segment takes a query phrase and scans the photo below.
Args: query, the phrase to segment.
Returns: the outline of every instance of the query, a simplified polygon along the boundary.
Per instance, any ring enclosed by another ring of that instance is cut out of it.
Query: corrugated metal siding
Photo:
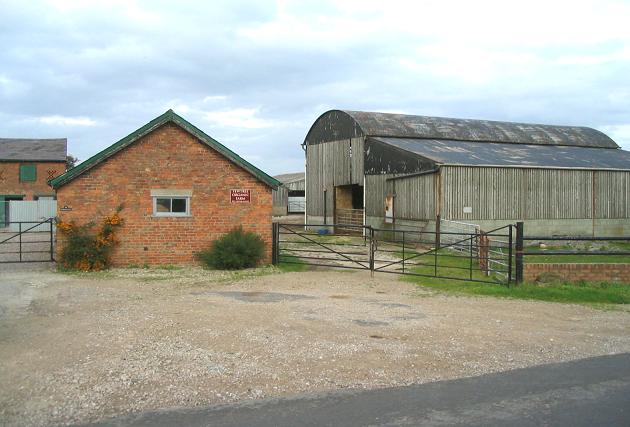
[[[334,186],[354,184],[363,185],[363,138],[355,138],[317,144],[307,145],[306,186],[305,190],[307,203],[307,215],[322,216],[324,212],[323,194],[325,189],[327,194],[326,208],[328,217],[333,215]],[[350,156],[350,148],[352,142],[353,156]],[[355,156],[356,150],[361,154]]]
[[[435,183],[437,178],[437,174],[428,174],[390,181],[393,187],[396,196],[394,200],[394,214],[397,219],[433,219],[436,217],[435,202]]]
[[[485,220],[546,219],[577,219],[592,218],[593,198],[593,190],[595,186],[595,217],[605,219],[630,218],[630,172],[546,169],[494,168],[473,167],[442,167],[443,219],[466,220],[476,219]],[[472,214],[464,214],[464,207],[472,207]]]

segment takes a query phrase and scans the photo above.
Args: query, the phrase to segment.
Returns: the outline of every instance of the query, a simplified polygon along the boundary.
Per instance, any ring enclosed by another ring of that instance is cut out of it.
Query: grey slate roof
[[[0,161],[66,161],[67,149],[67,138],[51,139],[28,139],[0,138]]]
[[[508,143],[482,143],[466,141],[400,138],[382,138],[370,138],[370,139],[422,156],[439,164],[450,165],[535,167],[566,168],[613,169],[630,170],[630,152],[619,149],[609,149],[574,146],[544,146],[532,144],[528,145],[524,144],[516,146]]]
[[[554,145],[579,146],[609,148],[618,148],[617,144],[604,133],[588,127],[560,126],[466,119],[355,111],[331,110],[321,115],[314,123],[305,139],[306,144],[315,144],[323,142],[362,136],[373,136],[407,138],[431,139],[519,144]]]
[[[305,179],[305,173],[303,172],[299,172],[295,173],[290,173],[278,175],[277,175],[273,177],[284,184],[288,184],[293,182],[300,181]]]

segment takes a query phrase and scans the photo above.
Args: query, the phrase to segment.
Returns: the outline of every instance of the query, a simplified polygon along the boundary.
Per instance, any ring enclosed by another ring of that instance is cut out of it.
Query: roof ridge
[[[69,182],[80,175],[133,143],[157,128],[169,122],[173,122],[197,138],[202,142],[214,149],[271,187],[276,187],[281,184],[276,180],[235,153],[177,114],[171,108],[165,112],[111,145],[102,150],[49,182],[52,187],[56,189]]]

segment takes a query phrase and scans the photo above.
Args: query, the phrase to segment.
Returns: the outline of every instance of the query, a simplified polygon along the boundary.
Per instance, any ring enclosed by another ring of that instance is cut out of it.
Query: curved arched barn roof
[[[305,144],[313,144],[363,136],[368,137],[406,138],[440,140],[544,145],[593,147],[598,148],[620,148],[613,140],[603,133],[589,127],[560,126],[479,120],[436,117],[372,112],[330,110],[321,115],[312,126],[305,139]]]

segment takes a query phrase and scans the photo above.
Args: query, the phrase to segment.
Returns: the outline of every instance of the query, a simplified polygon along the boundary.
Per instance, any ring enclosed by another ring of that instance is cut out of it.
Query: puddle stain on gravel
[[[256,302],[269,303],[287,301],[306,300],[315,299],[315,297],[301,294],[290,294],[270,292],[261,292],[251,291],[247,292],[231,291],[222,291],[218,292],[206,292],[205,295],[215,295],[234,299],[239,301],[252,303]]]
[[[387,326],[390,324],[387,322],[381,321],[377,321],[358,319],[353,319],[352,322],[361,326]]]
[[[409,305],[400,303],[387,303],[377,302],[378,305],[389,308],[405,308],[409,309],[413,308]]]
[[[352,298],[348,295],[330,295],[329,298],[334,299],[347,299]]]

